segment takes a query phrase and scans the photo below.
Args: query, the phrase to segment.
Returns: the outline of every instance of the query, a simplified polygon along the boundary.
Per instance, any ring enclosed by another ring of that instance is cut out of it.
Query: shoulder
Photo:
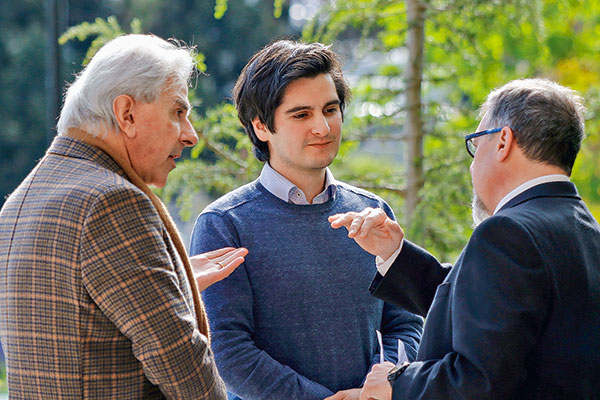
[[[486,219],[474,229],[470,242],[476,240],[496,241],[501,239],[513,241],[512,238],[516,236],[529,236],[529,230],[525,225],[519,215],[509,214],[496,214]]]
[[[342,202],[346,203],[349,205],[358,206],[364,208],[368,207],[381,208],[392,218],[394,218],[394,214],[390,206],[379,196],[371,192],[343,182],[337,181],[337,194]]]
[[[344,182],[337,181],[337,189],[339,193],[349,198],[353,198],[359,200],[369,203],[378,204],[386,204],[382,198],[377,195],[373,193],[355,186],[348,184]]]
[[[148,196],[120,173],[100,163],[88,159],[50,156],[44,163],[40,165],[33,178],[33,185],[39,185],[52,190],[45,190],[48,196],[44,199],[49,203],[65,203],[72,211],[84,209],[88,212],[105,213],[115,212],[119,209],[138,209],[141,204],[152,209],[151,201]]]
[[[264,194],[259,183],[255,180],[228,193],[219,198],[207,206],[200,215],[207,214],[215,214],[221,216],[233,211],[241,211],[249,209],[255,202],[264,197]]]
[[[517,215],[496,214],[483,222],[475,229],[465,249],[464,254],[465,262],[471,259],[480,261],[479,265],[506,265],[512,261],[525,269],[545,269],[545,262],[544,251],[540,246],[538,238],[539,233]]]
[[[55,178],[52,184],[57,193],[64,197],[64,201],[69,202],[72,206],[85,210],[87,219],[103,218],[117,219],[127,217],[128,220],[138,220],[147,219],[150,214],[158,218],[158,214],[147,194],[128,180],[126,176],[92,160],[78,159],[72,159],[61,164],[59,169],[67,171],[59,177]]]

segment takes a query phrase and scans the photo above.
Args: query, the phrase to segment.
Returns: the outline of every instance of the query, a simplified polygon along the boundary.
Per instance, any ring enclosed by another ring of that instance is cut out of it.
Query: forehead
[[[333,79],[329,73],[325,73],[312,77],[304,77],[296,79],[293,81],[286,87],[283,95],[281,104],[288,103],[312,103],[326,98],[326,100],[324,101],[339,100]]]
[[[176,85],[178,86],[168,87],[161,92],[158,102],[173,104],[177,102],[182,102],[189,105],[188,94],[188,90],[187,86],[183,85]]]
[[[491,115],[490,111],[486,111],[484,115],[482,116],[481,121],[480,121],[478,126],[477,131],[481,131],[486,130],[491,128],[489,125],[489,121],[491,117],[490,115]]]

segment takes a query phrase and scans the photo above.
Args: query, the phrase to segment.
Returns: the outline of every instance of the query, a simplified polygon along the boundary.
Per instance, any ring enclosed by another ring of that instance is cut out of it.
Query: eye
[[[301,112],[303,113],[300,113],[293,115],[293,118],[296,119],[303,119],[307,117],[308,115],[309,114],[305,112]]]
[[[337,113],[339,110],[339,106],[335,105],[333,106],[328,107],[325,109],[325,113],[332,114]]]

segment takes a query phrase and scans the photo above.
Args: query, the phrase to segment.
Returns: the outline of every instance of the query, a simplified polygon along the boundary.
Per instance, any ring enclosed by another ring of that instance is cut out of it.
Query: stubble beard
[[[472,201],[472,208],[473,228],[475,228],[485,220],[491,216],[491,215],[486,208],[484,204],[474,191]]]

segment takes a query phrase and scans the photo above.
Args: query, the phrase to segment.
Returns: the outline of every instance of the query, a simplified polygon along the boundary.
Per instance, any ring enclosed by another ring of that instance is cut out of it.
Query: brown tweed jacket
[[[218,374],[206,337],[199,332],[190,287],[180,258],[148,196],[126,179],[124,171],[103,151],[75,139],[60,136],[55,139],[46,156],[8,199],[0,212],[0,335],[6,358],[10,399],[226,399],[224,384]]]

